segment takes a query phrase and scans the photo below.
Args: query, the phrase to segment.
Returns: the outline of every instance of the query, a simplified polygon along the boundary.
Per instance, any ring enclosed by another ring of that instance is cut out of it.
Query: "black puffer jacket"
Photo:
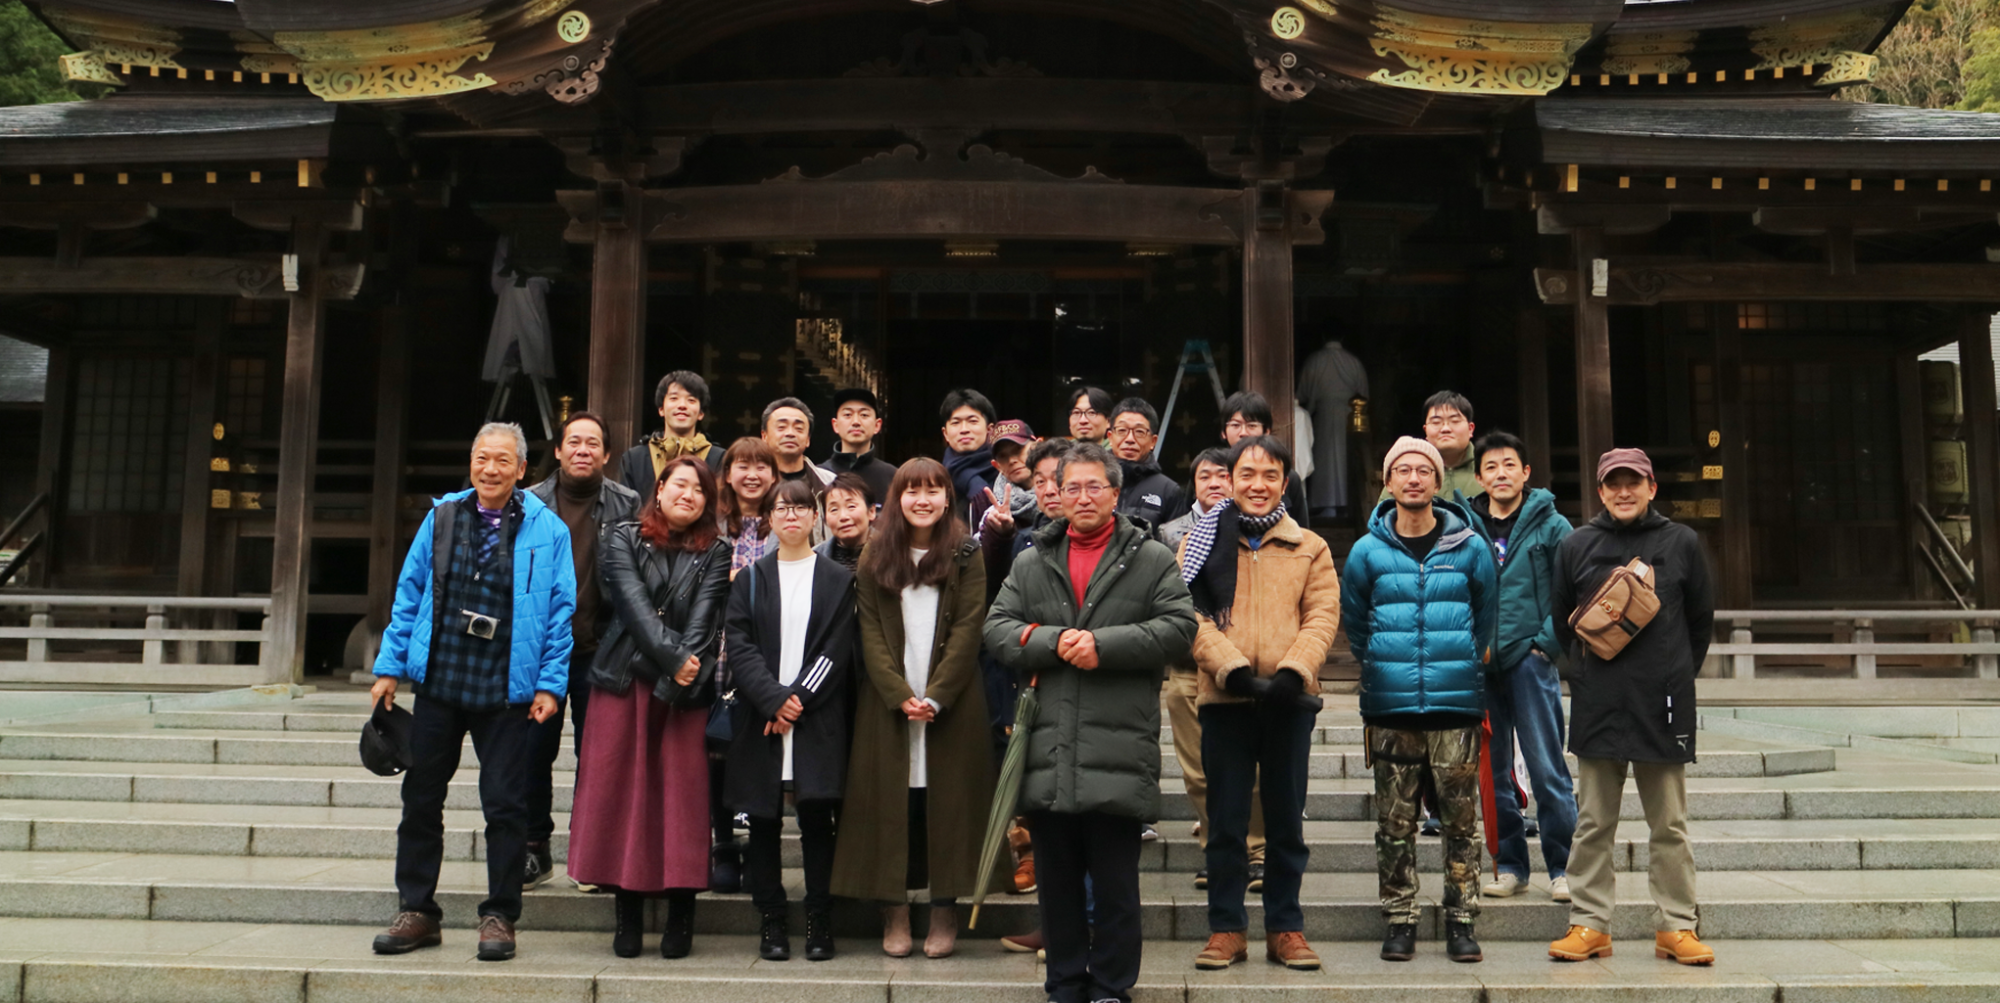
[[[636,520],[608,526],[600,542],[599,565],[603,598],[615,613],[588,673],[591,686],[614,693],[625,694],[635,678],[652,687],[654,697],[687,709],[711,703],[730,582],[731,545],[720,539],[703,553],[658,550],[642,538]],[[683,689],[672,678],[690,655],[700,658],[700,671],[694,684]]]
[[[1142,520],[1150,529],[1158,527],[1186,513],[1190,506],[1183,488],[1164,472],[1155,460],[1149,456],[1139,461],[1119,460],[1124,475],[1116,512]]]
[[[1602,512],[1563,541],[1558,552],[1551,601],[1555,631],[1577,668],[1571,679],[1572,702],[1569,747],[1578,757],[1660,763],[1694,762],[1697,729],[1695,678],[1712,638],[1714,601],[1705,557],[1695,532],[1650,509],[1628,526]],[[1579,641],[1567,620],[1581,602],[1589,601],[1610,571],[1640,557],[1655,570],[1660,610],[1614,659],[1602,661]]]

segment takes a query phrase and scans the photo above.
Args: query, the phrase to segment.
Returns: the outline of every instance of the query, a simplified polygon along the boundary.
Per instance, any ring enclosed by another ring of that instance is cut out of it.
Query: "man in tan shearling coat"
[[[1291,466],[1290,451],[1275,437],[1241,439],[1229,455],[1233,496],[1200,522],[1181,544],[1182,575],[1190,587],[1199,621],[1192,652],[1201,676],[1198,701],[1211,828],[1206,849],[1211,936],[1195,961],[1198,969],[1221,969],[1247,958],[1247,834],[1253,788],[1260,774],[1266,845],[1263,898],[1268,960],[1297,969],[1318,969],[1321,963],[1303,936],[1299,892],[1308,857],[1301,822],[1312,734],[1320,707],[1318,673],[1337,632],[1340,606],[1339,582],[1331,552],[1323,539],[1302,529],[1284,510],[1282,500]]]

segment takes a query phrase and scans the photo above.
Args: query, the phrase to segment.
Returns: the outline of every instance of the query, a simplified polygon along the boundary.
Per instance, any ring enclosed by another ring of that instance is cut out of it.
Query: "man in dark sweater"
[[[877,505],[886,497],[897,467],[878,456],[876,443],[883,426],[881,405],[875,394],[866,388],[850,388],[837,391],[833,397],[834,412],[831,422],[836,438],[835,450],[823,467],[835,474],[852,473],[859,476],[867,485]]]
[[[572,620],[573,647],[569,665],[570,683],[567,699],[575,743],[578,749],[585,724],[589,687],[584,679],[598,646],[598,636],[612,614],[611,607],[601,601],[596,546],[604,527],[637,518],[643,499],[632,490],[606,477],[607,453],[603,419],[592,411],[575,412],[560,429],[556,451],[558,470],[529,491],[555,512],[570,533],[577,590],[576,610]],[[549,878],[554,868],[549,843],[553,832],[553,766],[559,752],[564,715],[561,700],[556,714],[535,728],[535,747],[529,773],[527,859],[523,887],[533,889]]]

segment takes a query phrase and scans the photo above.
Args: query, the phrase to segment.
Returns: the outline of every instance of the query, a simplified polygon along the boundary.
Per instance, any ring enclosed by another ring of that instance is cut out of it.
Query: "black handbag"
[[[726,692],[716,693],[711,704],[705,732],[709,750],[715,752],[726,752],[732,743],[740,727],[740,703],[733,688]],[[752,623],[756,615],[756,565],[754,561],[746,570],[749,576],[749,597]],[[710,686],[716,686],[715,679],[711,675]]]

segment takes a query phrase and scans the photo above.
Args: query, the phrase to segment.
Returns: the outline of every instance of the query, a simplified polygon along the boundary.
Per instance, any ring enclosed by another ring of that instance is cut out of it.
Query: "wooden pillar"
[[[1553,464],[1549,422],[1549,393],[1546,315],[1542,306],[1525,306],[1517,316],[1517,339],[1520,434],[1531,456],[1531,486],[1547,488],[1552,480]]]
[[[1927,504],[1928,451],[1919,361],[1913,352],[1899,350],[1894,361],[1896,386],[1900,461],[1899,472],[1902,488],[1899,494],[1902,504],[1898,517],[1904,527],[1905,553],[1909,555],[1907,581],[1911,597],[1922,599],[1936,598],[1943,595],[1925,561],[1915,555],[1929,546],[1928,532],[1914,508]]]
[[[1960,371],[1965,417],[1966,442],[1971,478],[1971,500],[1976,604],[1979,609],[2000,609],[2000,444],[1996,444],[1996,392],[1989,317],[1974,312],[1963,319],[1959,337]]]
[[[1289,447],[1293,444],[1294,389],[1293,334],[1293,259],[1285,191],[1280,183],[1266,182],[1246,189],[1242,284],[1244,343],[1242,388],[1260,393],[1271,403],[1275,426],[1272,433]]]
[[[379,635],[388,622],[399,566],[397,549],[402,479],[406,438],[405,424],[409,386],[409,308],[400,304],[384,307],[380,315],[380,345],[378,361],[377,407],[374,443],[368,583],[368,628]]]
[[[1717,590],[1721,609],[1748,609],[1753,605],[1753,532],[1749,496],[1748,436],[1745,422],[1741,334],[1723,309],[1713,306],[1709,307],[1714,340],[1716,412],[1721,441],[1716,457],[1724,469],[1721,484],[1722,517],[1720,579]]]
[[[61,555],[63,541],[58,529],[61,517],[67,508],[68,461],[72,446],[70,439],[74,351],[69,346],[50,346],[48,351],[36,485],[37,494],[46,494],[49,499],[42,512],[44,538],[39,553],[33,560],[32,585],[40,589],[55,585],[54,573]]]
[[[1608,298],[1593,293],[1593,262],[1604,257],[1603,230],[1599,227],[1577,227],[1571,234],[1580,286],[1575,308],[1576,363],[1578,386],[1578,440],[1582,490],[1582,516],[1585,521],[1602,509],[1595,490],[1595,468],[1600,455],[1614,447],[1612,420],[1611,377],[1608,322]]]
[[[318,273],[326,242],[325,228],[319,222],[300,217],[293,225],[292,252],[299,257],[299,289],[289,296],[273,550],[271,638],[263,659],[267,683],[292,683],[302,679],[313,508],[311,500],[315,479],[325,314]]]
[[[586,407],[605,416],[607,445],[615,450],[638,440],[644,432],[646,412],[640,408],[644,374],[644,333],[646,318],[646,263],[641,188],[623,181],[600,184],[592,279],[591,327]]]
[[[210,516],[210,462],[214,452],[212,428],[215,421],[222,360],[219,347],[230,301],[215,296],[201,300],[186,424],[179,557],[177,568],[177,596],[190,597],[204,595]],[[198,663],[200,642],[186,641],[178,644],[178,662]],[[209,625],[202,613],[182,613],[179,626]]]

